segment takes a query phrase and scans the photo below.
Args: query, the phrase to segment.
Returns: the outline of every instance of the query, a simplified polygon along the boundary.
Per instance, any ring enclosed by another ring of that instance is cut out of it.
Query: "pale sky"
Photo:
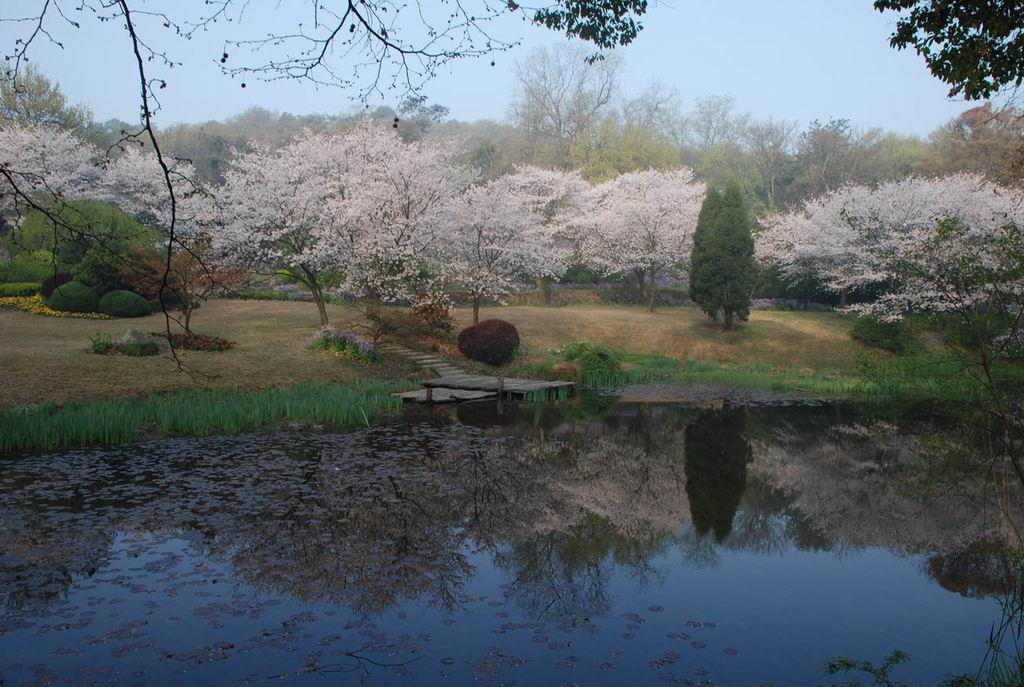
[[[733,96],[742,111],[797,120],[803,125],[816,118],[847,117],[861,127],[877,126],[905,133],[924,135],[971,105],[946,99],[947,87],[930,75],[921,59],[911,52],[898,53],[887,45],[894,18],[874,11],[869,0],[734,0],[728,3],[675,0],[654,3],[643,21],[645,28],[633,44],[620,51],[625,61],[625,93],[638,93],[653,80],[676,89],[684,109],[699,97],[713,93]],[[188,42],[171,36],[153,21],[143,23],[144,36],[184,64],[171,70],[151,64],[152,75],[168,79],[168,88],[161,92],[162,108],[157,120],[160,125],[221,119],[253,106],[298,114],[348,112],[358,106],[349,92],[297,82],[263,83],[249,76],[246,89],[219,71],[223,37],[257,37],[295,24],[308,15],[307,4],[297,0],[276,2],[257,0],[240,22],[216,25],[211,33]],[[100,23],[86,15],[79,30],[54,23],[55,38],[64,43],[64,50],[40,41],[30,56],[49,76],[59,82],[72,101],[88,104],[98,119],[137,120],[138,88],[126,32],[114,23]],[[523,58],[531,46],[565,41],[558,34],[510,19],[494,26],[493,31],[504,38],[521,38],[524,44],[493,59],[459,60],[431,81],[424,92],[431,100],[449,107],[453,119],[503,119],[507,113],[515,60]],[[203,0],[149,0],[144,8],[202,12]],[[40,5],[40,0],[3,0],[1,17],[25,16]],[[1,23],[0,44],[6,51],[27,28],[24,24]],[[395,104],[375,98],[370,104]]]

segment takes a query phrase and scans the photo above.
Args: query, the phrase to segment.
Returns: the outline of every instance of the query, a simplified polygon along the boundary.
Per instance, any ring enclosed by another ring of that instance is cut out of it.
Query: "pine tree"
[[[730,182],[722,193],[712,190],[707,194],[698,220],[691,257],[689,288],[691,298],[713,319],[721,318],[725,330],[733,329],[737,319],[746,320],[749,314],[750,297],[755,281],[754,246],[751,230],[751,218],[738,183]]]

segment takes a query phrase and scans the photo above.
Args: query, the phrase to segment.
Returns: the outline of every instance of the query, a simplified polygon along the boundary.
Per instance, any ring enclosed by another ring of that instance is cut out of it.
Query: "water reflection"
[[[42,666],[56,648],[38,637],[45,627],[87,633],[93,617],[81,609],[115,597],[114,588],[149,599],[148,618],[199,616],[221,631],[231,617],[261,622],[276,604],[294,610],[281,644],[303,645],[302,623],[316,623],[308,608],[326,606],[364,619],[342,630],[362,632],[362,652],[424,652],[411,633],[384,633],[371,619],[417,614],[420,635],[439,634],[449,618],[473,615],[485,603],[502,621],[493,640],[500,649],[506,633],[530,631],[540,651],[559,632],[575,636],[578,647],[610,634],[628,642],[645,627],[643,595],[673,594],[687,570],[712,571],[739,554],[798,561],[799,555],[827,552],[836,561],[860,551],[883,550],[891,561],[913,556],[920,582],[976,599],[999,595],[1011,580],[1005,557],[1006,519],[1020,516],[1005,504],[1021,504],[1019,490],[994,500],[990,475],[973,475],[961,465],[942,476],[927,448],[936,428],[869,422],[834,406],[756,408],[617,405],[603,397],[585,397],[559,407],[464,404],[455,409],[415,411],[405,422],[346,435],[291,434],[163,441],[108,451],[87,450],[10,461],[0,475],[0,655],[29,655]],[[501,679],[507,670],[526,670],[488,650],[480,669],[463,677]],[[685,641],[696,650],[708,645],[675,617],[658,641]],[[701,680],[700,673],[681,677],[661,653],[650,665],[660,680]],[[0,670],[19,677],[33,660],[7,665],[0,658]],[[523,660],[551,670],[520,646]],[[736,675],[757,676],[762,666],[749,665]],[[190,659],[203,664],[212,644]],[[233,630],[265,637],[257,626]],[[159,655],[154,638],[138,639]],[[823,638],[794,637],[813,646]],[[591,666],[598,676],[609,661]],[[75,660],[90,662],[88,649]],[[462,680],[453,666],[445,673]]]
[[[721,544],[729,535],[742,497],[747,488],[747,468],[752,459],[752,451],[745,434],[745,411],[741,407],[705,411],[685,429],[685,456],[686,493],[690,500],[690,511],[693,527],[702,535],[712,531],[716,541]]]

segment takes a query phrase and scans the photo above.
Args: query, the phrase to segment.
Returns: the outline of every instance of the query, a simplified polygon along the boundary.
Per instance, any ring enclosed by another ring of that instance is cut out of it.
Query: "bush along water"
[[[490,319],[466,328],[459,335],[457,344],[460,351],[466,358],[494,366],[498,366],[506,364],[512,360],[518,351],[520,343],[518,332],[512,324],[504,320]]]
[[[189,390],[145,398],[89,402],[84,404],[48,405],[17,408],[0,414],[0,455],[18,451],[51,450],[75,446],[120,444],[139,439],[148,434],[200,436],[239,433],[291,422],[336,427],[366,426],[382,414],[399,410],[402,401],[392,395],[401,389],[390,383],[367,382],[347,386],[318,383],[299,384],[292,387],[252,392],[233,390]]]
[[[320,328],[310,344],[310,349],[328,352],[338,357],[365,363],[372,363],[378,361],[378,356],[374,347],[373,343],[350,331],[340,330],[332,326],[328,325]]]
[[[907,322],[903,320],[891,322],[884,321],[872,316],[858,317],[850,333],[851,337],[868,345],[900,355],[906,355],[918,352],[922,349],[921,343]]]
[[[580,341],[568,345],[556,352],[561,360],[575,367],[577,379],[585,384],[599,384],[606,380],[617,379],[622,367],[620,356],[607,347],[587,341]]]

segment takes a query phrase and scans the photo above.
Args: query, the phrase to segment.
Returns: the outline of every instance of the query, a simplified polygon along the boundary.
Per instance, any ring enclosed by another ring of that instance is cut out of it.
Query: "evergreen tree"
[[[755,282],[754,244],[751,231],[752,220],[738,184],[731,181],[722,193],[713,190],[707,194],[699,216],[692,249],[689,285],[690,297],[713,319],[721,318],[725,330],[732,330],[737,319],[746,320],[749,314],[750,298]]]

